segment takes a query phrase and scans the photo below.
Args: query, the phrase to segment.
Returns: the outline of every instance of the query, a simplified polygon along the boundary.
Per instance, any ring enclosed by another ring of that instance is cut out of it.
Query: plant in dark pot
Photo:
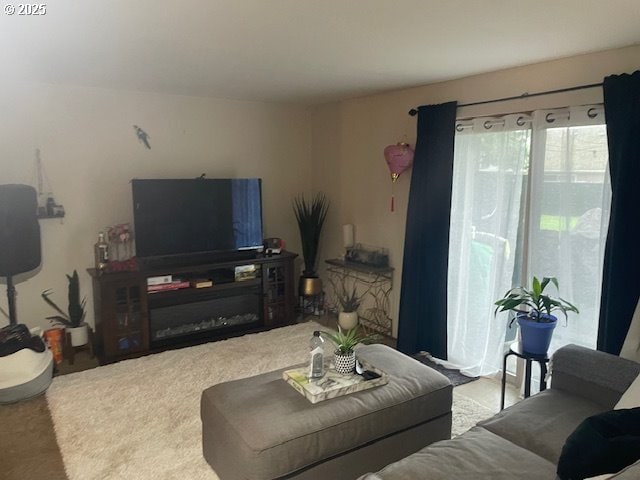
[[[323,193],[317,193],[311,202],[307,202],[303,194],[294,199],[293,206],[300,232],[303,254],[304,264],[304,268],[300,282],[299,290],[301,295],[310,296],[319,294],[322,289],[321,281],[318,277],[316,271],[316,265],[321,231],[327,214],[329,203],[326,197]]]
[[[355,368],[356,360],[354,348],[358,343],[366,341],[368,337],[360,335],[358,327],[346,331],[339,327],[337,333],[333,333],[324,331],[320,333],[330,339],[334,344],[336,348],[334,352],[334,362],[336,371],[341,374],[350,374],[354,372]]]
[[[80,346],[85,345],[88,341],[88,331],[87,324],[83,322],[86,314],[86,298],[80,299],[79,283],[79,279],[76,269],[72,275],[66,275],[68,282],[68,307],[66,312],[59,307],[49,296],[53,293],[51,289],[43,291],[41,295],[45,302],[55,310],[58,314],[46,318],[54,324],[64,326],[66,331],[70,333],[72,346]]]
[[[567,312],[579,313],[578,309],[571,303],[559,297],[555,299],[543,292],[551,282],[559,291],[558,280],[554,277],[544,277],[541,281],[534,276],[531,290],[521,286],[510,289],[503,298],[495,302],[496,308],[495,313],[507,311],[513,311],[516,315],[511,319],[510,326],[516,319],[520,328],[522,349],[529,353],[541,355],[546,354],[549,348],[553,331],[557,323],[557,317],[551,313],[557,311],[562,312],[567,320]]]

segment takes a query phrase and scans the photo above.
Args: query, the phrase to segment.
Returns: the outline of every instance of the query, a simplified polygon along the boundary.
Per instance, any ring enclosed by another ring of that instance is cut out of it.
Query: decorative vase
[[[76,347],[82,346],[88,343],[88,324],[83,324],[75,328],[67,327],[66,330],[69,333],[71,341],[71,346]]]
[[[52,353],[54,360],[56,364],[60,364],[63,359],[62,349],[63,335],[64,330],[61,328],[52,328],[44,331],[44,336],[49,347]]]
[[[357,312],[343,312],[345,311],[339,313],[338,318],[338,324],[342,330],[350,330],[354,328],[358,325],[358,316]]]
[[[299,294],[303,296],[314,296],[319,294],[322,290],[322,282],[320,278],[316,277],[305,277],[300,277],[299,290]]]
[[[336,372],[346,375],[354,372],[355,368],[356,359],[354,350],[348,353],[342,353],[339,351],[334,352],[334,360],[335,368]]]
[[[556,327],[557,319],[554,315],[540,314],[546,321],[539,322],[532,320],[527,314],[519,314],[516,319],[520,327],[522,348],[526,352],[538,355],[543,355],[547,354],[550,344],[554,328]]]

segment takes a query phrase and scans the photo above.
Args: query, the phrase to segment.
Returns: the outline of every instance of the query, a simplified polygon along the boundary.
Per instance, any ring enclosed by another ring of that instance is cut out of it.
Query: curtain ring
[[[587,112],[587,116],[592,119],[597,117],[598,116],[598,112],[597,109],[592,107],[593,108],[589,108]]]
[[[519,126],[524,126],[525,124],[524,118],[523,116],[519,116],[516,121],[516,124]]]
[[[459,123],[455,126],[457,132],[462,132],[464,129],[463,125]]]
[[[551,123],[555,122],[555,118],[552,118],[553,113],[548,113],[547,115],[546,113],[545,119],[547,123]]]
[[[485,121],[483,125],[486,130],[487,128],[487,130],[492,128],[493,124],[491,121],[487,120],[488,121]]]

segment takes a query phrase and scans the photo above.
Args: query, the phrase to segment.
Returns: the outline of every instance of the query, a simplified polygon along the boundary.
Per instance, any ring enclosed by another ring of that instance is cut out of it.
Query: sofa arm
[[[640,364],[611,354],[575,345],[568,345],[557,350],[552,359],[552,369],[551,384],[552,388],[563,390],[573,394],[582,396],[609,408],[613,408],[623,393],[640,373]]]

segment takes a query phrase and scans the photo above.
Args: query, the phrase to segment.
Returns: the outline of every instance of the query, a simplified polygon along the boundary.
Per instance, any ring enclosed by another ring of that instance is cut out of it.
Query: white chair
[[[16,352],[0,358],[0,404],[13,403],[36,396],[44,392],[51,384],[53,372],[53,357],[51,351],[46,347],[43,352],[37,352],[29,348],[23,348]]]

